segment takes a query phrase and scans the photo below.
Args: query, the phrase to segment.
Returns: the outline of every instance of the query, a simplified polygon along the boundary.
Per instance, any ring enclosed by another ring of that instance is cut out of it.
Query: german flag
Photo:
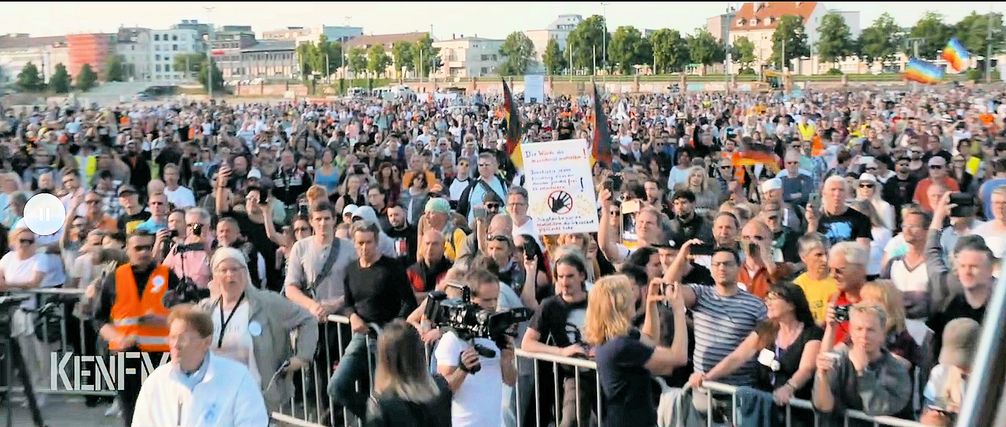
[[[731,160],[734,167],[741,167],[759,165],[763,165],[773,173],[777,173],[781,170],[778,157],[769,147],[757,146],[748,147],[742,151],[734,153]]]
[[[593,86],[593,119],[593,129],[594,129],[591,147],[593,160],[602,164],[603,169],[610,169],[612,162],[612,154],[610,130],[607,117],[603,110],[603,106],[595,83]]]
[[[506,123],[506,142],[505,147],[507,156],[511,159],[513,165],[517,170],[522,169],[523,162],[522,155],[520,150],[521,134],[520,113],[516,108],[511,91],[505,80],[506,79],[502,79],[504,92],[503,117]]]

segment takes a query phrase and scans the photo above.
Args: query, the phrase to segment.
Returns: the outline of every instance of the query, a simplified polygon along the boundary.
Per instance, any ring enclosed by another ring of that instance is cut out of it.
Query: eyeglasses
[[[497,210],[499,209],[501,205],[497,203],[487,203],[486,202],[485,207],[487,210]]]
[[[861,183],[860,185],[859,183],[859,188],[870,188],[870,189],[874,188],[874,185],[871,183]]]
[[[941,165],[930,165],[929,168],[931,169],[935,169],[940,170],[938,169],[943,169],[943,166]]]
[[[877,169],[877,167],[867,167],[866,170],[869,171],[876,171]]]
[[[138,252],[148,251],[152,250],[153,246],[154,245],[136,245],[138,246],[134,246],[134,250]]]
[[[101,202],[101,200],[88,200],[84,202],[89,205],[93,205],[100,204]]]

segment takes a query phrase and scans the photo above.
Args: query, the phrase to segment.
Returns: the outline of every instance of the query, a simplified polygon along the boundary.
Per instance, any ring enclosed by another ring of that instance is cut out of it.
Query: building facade
[[[535,51],[533,61],[529,68],[529,72],[544,72],[543,56],[548,44],[550,40],[556,40],[560,49],[565,51],[568,37],[572,30],[583,21],[583,16],[575,14],[566,14],[559,16],[544,29],[524,31],[525,35],[532,41]]]
[[[395,42],[403,41],[413,43],[422,39],[429,33],[425,32],[412,32],[410,33],[384,34],[380,35],[360,35],[349,40],[344,43],[346,52],[354,48],[360,47],[367,49],[374,45],[382,45],[386,52],[390,53],[392,47]]]
[[[152,55],[152,30],[145,28],[124,28],[119,29],[116,39],[116,53],[122,57],[127,69],[125,75],[128,80],[137,81],[151,81],[153,78],[152,68],[153,70]]]
[[[44,80],[48,82],[55,70],[55,65],[61,63],[68,67],[69,61],[69,50],[64,36],[49,37],[31,37],[27,34],[12,34],[10,35],[0,35],[0,86],[14,83],[24,67],[30,62],[37,67]]]
[[[505,40],[474,37],[461,37],[448,40],[435,41],[432,46],[440,49],[439,55],[443,65],[439,71],[441,76],[449,78],[462,78],[477,77],[496,74],[498,67],[503,63],[503,58],[499,52]]]
[[[91,69],[100,76],[104,75],[106,64],[111,53],[115,52],[115,48],[114,44],[115,34],[99,33],[88,33],[86,34],[74,34],[66,36],[67,44],[69,51],[69,60],[67,66],[68,71],[71,76],[77,76],[81,70],[84,64],[90,64]]]
[[[280,40],[264,40],[240,49],[236,53],[228,54],[223,57],[214,57],[215,62],[227,81],[239,81],[259,79],[266,81],[271,80],[284,80],[294,78],[298,75],[298,67],[294,41]]]
[[[364,35],[362,27],[340,26],[323,26],[315,27],[288,27],[281,29],[266,31],[262,33],[262,39],[267,40],[279,40],[294,41],[298,44],[309,42],[317,42],[322,34],[329,40],[332,41],[344,42],[353,38]]]
[[[741,6],[733,17],[729,30],[729,38],[731,46],[738,38],[745,37],[754,44],[755,62],[756,69],[767,64],[771,56],[773,47],[772,36],[783,16],[792,15],[798,16],[803,20],[808,46],[813,46],[819,38],[818,27],[826,11],[822,3],[818,2],[748,2]],[[799,59],[787,56],[788,61]],[[792,68],[792,64],[787,64],[786,68]],[[780,64],[774,64],[777,68]]]
[[[160,82],[173,83],[192,80],[193,76],[187,75],[184,68],[176,69],[174,62],[176,56],[184,54],[204,53],[204,44],[196,29],[170,29],[168,30],[157,30],[151,31],[152,39],[150,57],[152,81]]]

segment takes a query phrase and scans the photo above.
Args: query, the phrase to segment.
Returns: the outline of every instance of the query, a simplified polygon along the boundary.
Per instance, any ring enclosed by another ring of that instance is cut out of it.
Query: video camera
[[[442,291],[431,292],[428,296],[425,314],[436,328],[447,328],[453,331],[463,340],[470,341],[476,338],[484,338],[492,340],[501,349],[506,347],[506,336],[516,337],[516,333],[510,331],[513,326],[530,319],[533,314],[532,310],[525,308],[518,308],[496,312],[490,312],[471,302],[471,289],[465,286],[461,288],[463,296],[459,299],[448,299],[446,293]],[[477,344],[473,344],[480,356],[491,358],[496,356],[495,351]]]

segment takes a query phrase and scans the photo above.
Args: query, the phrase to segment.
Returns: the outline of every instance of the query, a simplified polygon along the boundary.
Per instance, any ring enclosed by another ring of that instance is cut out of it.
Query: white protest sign
[[[526,104],[535,103],[543,103],[545,99],[544,84],[544,75],[524,75],[524,101]]]
[[[541,143],[521,144],[526,188],[529,194],[529,204],[528,215],[533,218],[540,235],[554,235],[566,233],[598,232],[598,222],[596,198],[589,159],[590,153],[586,139],[576,139]]]

